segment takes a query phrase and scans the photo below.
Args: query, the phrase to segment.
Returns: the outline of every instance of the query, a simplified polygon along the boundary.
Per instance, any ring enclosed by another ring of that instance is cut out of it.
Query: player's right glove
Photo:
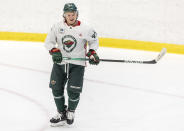
[[[98,56],[96,52],[94,51],[96,50],[90,49],[88,53],[85,55],[89,57],[89,63],[93,65],[98,65],[100,61]]]
[[[62,55],[59,49],[55,48],[52,49],[48,52],[52,55],[52,59],[54,63],[61,63],[62,61]]]

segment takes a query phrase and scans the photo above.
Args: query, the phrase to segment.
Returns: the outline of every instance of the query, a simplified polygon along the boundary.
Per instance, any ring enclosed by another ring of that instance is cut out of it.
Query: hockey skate
[[[52,118],[50,120],[50,125],[53,127],[62,126],[66,124],[66,111],[61,112],[59,113],[58,111],[58,114]]]
[[[74,121],[75,113],[76,112],[72,111],[68,110],[66,114],[66,121],[68,125],[72,125]]]

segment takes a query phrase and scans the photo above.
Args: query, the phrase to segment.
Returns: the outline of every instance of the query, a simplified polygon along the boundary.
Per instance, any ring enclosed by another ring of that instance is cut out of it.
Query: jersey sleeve
[[[91,28],[92,29],[89,29],[88,33],[87,40],[89,47],[89,49],[97,50],[99,46],[99,42],[97,34],[95,30]]]
[[[53,25],[49,32],[48,33],[48,34],[45,40],[45,45],[43,46],[45,46],[47,50],[52,50],[50,49],[55,48],[57,43],[56,30],[55,26]]]

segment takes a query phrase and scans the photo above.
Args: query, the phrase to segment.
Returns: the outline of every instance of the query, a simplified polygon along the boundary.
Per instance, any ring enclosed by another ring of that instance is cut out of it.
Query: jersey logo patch
[[[64,29],[62,28],[60,28],[59,31],[59,33],[64,33]]]
[[[75,48],[77,44],[77,40],[75,39],[76,38],[70,35],[66,35],[63,37],[62,38],[63,49],[67,52],[72,52],[74,48]]]

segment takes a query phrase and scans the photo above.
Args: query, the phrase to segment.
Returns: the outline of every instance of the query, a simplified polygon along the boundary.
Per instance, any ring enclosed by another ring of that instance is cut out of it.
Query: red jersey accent
[[[78,22],[74,25],[72,27],[80,26],[81,22],[80,21],[76,21]]]
[[[77,20],[77,22],[74,26],[73,24],[72,27],[80,26],[81,22]],[[67,24],[66,19],[64,22],[69,26],[71,26]]]
[[[79,21],[76,22],[78,23],[74,26],[80,26],[81,22]]]

